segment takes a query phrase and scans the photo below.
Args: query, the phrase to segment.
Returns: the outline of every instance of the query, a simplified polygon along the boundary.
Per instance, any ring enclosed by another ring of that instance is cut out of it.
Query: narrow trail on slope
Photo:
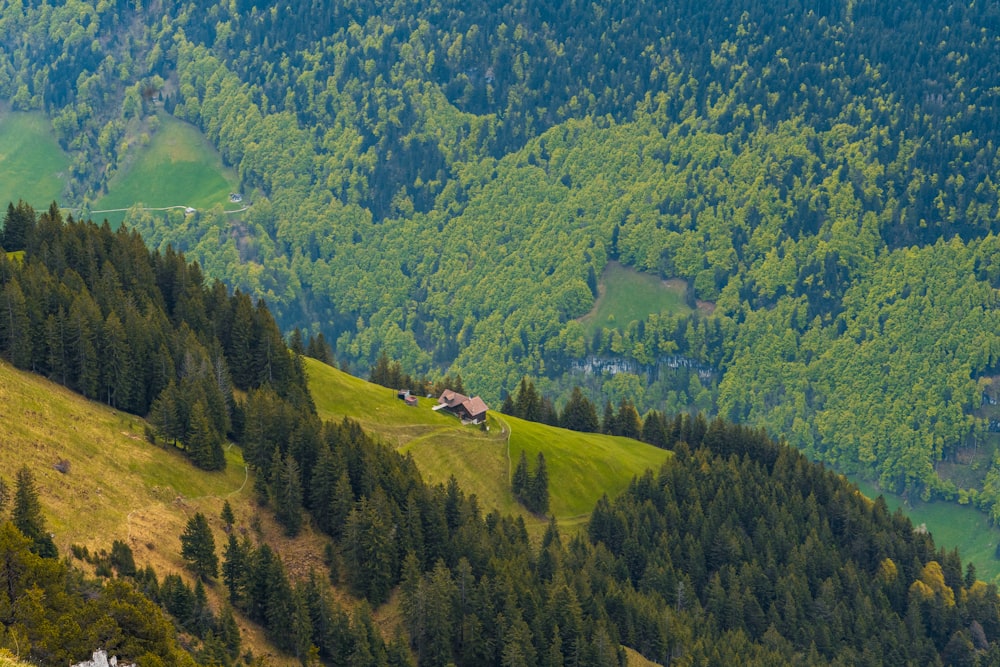
[[[207,495],[189,498],[184,498],[185,501],[195,501],[207,498],[216,498],[220,499],[238,494],[244,490],[248,481],[249,473],[249,469],[248,464],[244,463],[244,479],[240,487],[222,496],[216,495]],[[132,518],[135,513],[153,506],[160,503],[152,503],[141,508],[137,508],[130,511],[126,518],[127,526],[127,538],[130,543],[132,540]],[[225,449],[230,449],[234,444],[228,443]],[[183,498],[178,493],[177,498]]]

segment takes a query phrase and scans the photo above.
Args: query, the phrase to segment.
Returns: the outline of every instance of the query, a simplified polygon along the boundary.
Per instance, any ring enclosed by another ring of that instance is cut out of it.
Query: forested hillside
[[[458,373],[489,400],[497,401],[527,373],[564,400],[574,383],[649,408],[707,407],[728,418],[760,425],[814,456],[875,477],[888,489],[974,501],[989,510],[1000,496],[1000,463],[985,463],[986,481],[958,482],[938,476],[935,465],[987,441],[985,420],[975,416],[1000,360],[997,315],[998,120],[998,1],[924,4],[913,0],[820,3],[805,10],[794,2],[632,3],[320,3],[290,11],[260,2],[36,3],[0,2],[0,96],[15,109],[44,109],[73,160],[70,191],[86,209],[141,147],[164,110],[199,126],[236,170],[253,204],[239,219],[214,211],[158,217],[136,211],[129,221],[157,247],[170,243],[197,258],[206,274],[268,301],[282,326],[305,325],[335,341],[335,355],[363,371],[383,350],[413,372]],[[687,281],[690,298],[716,307],[605,324],[592,336],[578,320],[594,303],[603,269],[611,258],[642,271]],[[598,375],[582,370],[588,358],[626,362],[628,372]]]
[[[25,249],[0,256],[0,354],[39,373],[123,409],[149,413],[150,432],[124,447],[170,447],[180,442],[196,466],[221,435],[213,430],[216,415],[225,415],[253,476],[254,513],[272,512],[289,544],[310,525],[325,554],[304,559],[312,565],[291,573],[260,527],[240,532],[227,502],[220,513],[228,537],[219,559],[208,518],[196,511],[180,536],[181,554],[195,578],[194,588],[174,572],[163,577],[136,562],[124,541],[101,555],[70,549],[108,581],[92,582],[58,560],[29,471],[19,472],[11,521],[0,528],[0,612],[5,628],[0,643],[47,665],[63,664],[98,642],[146,665],[189,663],[150,598],[164,607],[201,663],[234,664],[241,644],[234,613],[259,626],[277,651],[301,661],[366,666],[419,665],[625,665],[625,647],[661,664],[995,664],[1000,658],[1000,598],[995,589],[903,516],[861,496],[850,483],[758,430],[682,414],[661,427],[674,452],[659,471],[637,476],[619,498],[601,497],[582,530],[564,535],[554,518],[539,541],[531,541],[523,519],[480,507],[479,498],[455,482],[428,486],[413,461],[381,443],[350,419],[322,424],[304,387],[301,359],[284,347],[266,307],[202,282],[198,267],[177,253],[147,252],[138,233],[61,218],[55,206],[40,216],[23,206],[9,209],[2,242]],[[134,390],[150,364],[164,374],[157,397]],[[370,608],[388,602],[397,610],[384,634],[375,626]],[[148,344],[144,331],[161,345],[122,353],[120,347]],[[51,423],[47,439],[73,424]],[[243,392],[224,392],[229,377]]]

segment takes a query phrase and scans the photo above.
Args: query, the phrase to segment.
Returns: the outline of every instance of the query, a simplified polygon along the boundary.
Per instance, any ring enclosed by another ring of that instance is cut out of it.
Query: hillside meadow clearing
[[[588,336],[604,328],[623,329],[632,321],[642,321],[655,313],[669,313],[675,315],[690,314],[692,310],[685,301],[686,286],[682,280],[664,281],[655,275],[634,270],[615,261],[607,262],[598,284],[599,295],[591,311],[580,319]]]
[[[322,569],[323,538],[307,529],[296,541],[287,539],[268,511],[260,512],[253,498],[252,485],[238,447],[227,447],[227,468],[222,472],[206,472],[193,467],[179,451],[151,444],[144,439],[145,420],[89,400],[43,378],[0,362],[0,471],[11,490],[17,469],[26,465],[33,471],[48,530],[52,532],[61,556],[71,556],[71,545],[86,547],[89,552],[110,551],[114,539],[124,541],[132,548],[138,566],[152,565],[161,579],[168,573],[178,573],[194,584],[180,555],[180,536],[193,513],[202,512],[211,524],[219,557],[226,539],[220,515],[224,501],[229,501],[235,514],[237,530],[255,532],[250,526],[259,525],[260,537],[279,550],[289,570],[301,574],[309,568]],[[290,666],[299,662],[275,653],[265,640],[260,628],[239,618],[245,648],[279,666]],[[206,587],[210,599],[220,605],[224,587],[217,584]],[[65,463],[67,473],[56,471],[56,463]],[[258,512],[261,517],[259,524],[251,519]],[[87,564],[73,559],[75,565],[87,568]]]
[[[8,204],[22,199],[37,209],[45,210],[52,201],[59,199],[65,185],[69,158],[56,141],[49,119],[43,113],[11,112],[0,111],[0,203],[5,211]]]
[[[228,195],[237,189],[238,180],[234,171],[224,166],[220,156],[204,135],[195,126],[161,112],[157,117],[159,125],[146,146],[136,143],[129,149],[133,154],[124,161],[121,169],[110,181],[107,194],[93,206],[93,210],[127,208],[140,203],[145,207],[158,208],[173,206],[188,206],[197,209],[209,209],[217,205],[229,210],[241,207],[229,203]],[[95,219],[107,218],[114,227],[124,219],[125,212],[94,214]]]
[[[545,525],[545,519],[527,514],[512,496],[509,480],[512,468],[523,449],[533,470],[538,452],[544,452],[549,476],[550,510],[565,527],[582,525],[603,493],[613,496],[624,490],[632,478],[649,469],[657,470],[670,456],[669,452],[626,438],[576,432],[510,417],[491,410],[487,422],[488,432],[473,426],[464,426],[451,414],[431,411],[437,398],[420,398],[418,407],[409,407],[396,398],[395,391],[354,377],[314,360],[306,359],[306,366],[311,390],[320,415],[325,419],[353,418],[402,453],[412,456],[425,479],[431,483],[445,483],[452,474],[466,492],[477,494],[483,508],[523,514],[535,532]]]
[[[991,525],[986,514],[972,506],[943,501],[927,502],[903,498],[899,495],[885,492],[871,483],[852,475],[848,476],[868,498],[876,498],[881,494],[891,510],[901,509],[908,516],[915,526],[924,528],[931,533],[937,546],[949,549],[958,548],[963,561],[974,564],[978,578],[990,582],[1000,584],[1000,561],[996,557],[1000,536],[1000,529]]]

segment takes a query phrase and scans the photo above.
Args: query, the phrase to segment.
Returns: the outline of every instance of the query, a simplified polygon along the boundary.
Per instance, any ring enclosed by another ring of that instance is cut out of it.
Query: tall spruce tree
[[[11,520],[16,528],[33,542],[31,550],[42,557],[54,557],[58,555],[54,544],[46,529],[34,476],[31,470],[26,466],[22,466],[18,471],[16,477],[16,486]]]
[[[537,514],[546,514],[549,509],[549,504],[548,475],[546,461],[543,453],[539,452],[537,457],[536,468],[530,479],[528,491],[526,495],[528,501],[527,505],[530,510]]]
[[[512,491],[515,497],[519,499],[523,498],[529,486],[530,480],[530,474],[528,468],[526,453],[522,450],[517,464],[512,477],[511,486]]]
[[[584,432],[600,432],[600,422],[594,404],[582,394],[581,388],[577,386],[573,390],[561,416],[560,425],[564,428]]]
[[[206,518],[202,513],[198,512],[187,522],[185,529],[180,538],[182,546],[181,555],[188,564],[191,570],[199,577],[206,580],[216,577],[218,570],[218,558],[216,554],[214,537]]]
[[[197,467],[207,470],[221,470],[225,468],[225,455],[222,443],[222,437],[215,429],[209,419],[208,412],[203,400],[199,399],[194,404],[191,413],[186,445],[189,458]]]
[[[616,427],[612,433],[634,439],[640,439],[642,434],[642,425],[637,411],[634,405],[630,400],[623,398],[620,403],[616,421]]]
[[[532,381],[526,377],[522,377],[517,394],[514,400],[514,415],[525,420],[537,422],[541,421],[542,417],[542,401]]]
[[[610,435],[614,434],[617,430],[617,419],[614,408],[609,400],[606,400],[601,426],[601,432]]]
[[[230,533],[226,545],[223,550],[222,578],[229,592],[229,601],[234,605],[240,606],[244,600],[248,584],[251,545],[245,540],[241,542],[234,533]]]
[[[272,471],[274,479],[272,486],[276,517],[283,526],[288,537],[296,537],[301,529],[303,521],[303,494],[300,470],[297,461],[289,454],[284,457],[277,469]]]

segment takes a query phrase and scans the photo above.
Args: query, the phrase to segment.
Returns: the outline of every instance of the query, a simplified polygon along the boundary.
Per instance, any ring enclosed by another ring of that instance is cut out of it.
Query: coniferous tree
[[[348,517],[355,503],[355,498],[352,486],[347,471],[343,471],[337,481],[329,508],[329,531],[331,535],[338,538],[343,535]]]
[[[605,406],[603,416],[601,423],[601,432],[610,435],[616,434],[618,429],[617,422],[617,418],[613,407],[609,399],[607,400]]]
[[[135,577],[137,570],[133,553],[130,547],[124,542],[120,540],[113,540],[110,556],[111,565],[120,577]]]
[[[26,466],[22,466],[18,471],[16,477],[16,485],[11,519],[14,526],[33,542],[32,551],[43,557],[57,557],[56,547],[46,529],[34,476],[31,470]]]
[[[541,423],[552,426],[559,426],[559,417],[558,412],[551,400],[547,397],[541,397],[541,403],[539,421]]]
[[[156,399],[151,406],[149,418],[159,436],[170,442],[175,446],[186,438],[187,432],[184,416],[184,412],[179,391],[175,382],[171,379],[167,386]]]
[[[36,224],[36,215],[32,207],[20,199],[16,206],[11,202],[8,206],[4,221],[2,238],[0,245],[5,251],[10,252],[25,250],[30,235]]]
[[[389,531],[390,524],[377,503],[364,497],[355,506],[348,516],[344,530],[345,556],[345,565],[348,581],[355,592],[376,603],[383,602],[391,589],[393,573],[392,559],[389,557],[392,544]]]
[[[212,579],[218,574],[218,558],[215,551],[215,543],[213,534],[204,515],[198,512],[187,523],[184,531],[180,537],[182,546],[181,555],[195,574],[202,579]]]
[[[232,297],[232,325],[229,335],[229,344],[226,349],[230,369],[234,384],[238,387],[246,389],[257,386],[254,382],[257,376],[254,357],[255,337],[254,314],[253,304],[249,296],[237,290]]]
[[[224,503],[223,508],[221,512],[220,517],[224,524],[227,532],[230,532],[235,522],[235,517],[231,505],[227,499]]]
[[[277,469],[272,471],[274,478],[273,489],[276,518],[284,526],[286,535],[290,537],[296,537],[301,530],[303,519],[303,509],[302,505],[303,495],[300,469],[295,459],[289,454],[282,460]]]
[[[8,504],[11,498],[10,489],[7,482],[4,478],[0,477],[0,517],[1,519],[7,509]]]
[[[191,411],[190,420],[186,442],[188,456],[197,467],[207,470],[220,470],[225,468],[225,455],[222,444],[222,437],[210,422],[204,402],[200,399],[194,403]]]
[[[289,339],[288,346],[292,353],[298,356],[301,356],[305,354],[305,344],[303,335],[301,330],[299,327],[295,327],[290,334]]]
[[[500,412],[507,415],[515,416],[515,407],[512,395],[508,392],[509,393],[505,393]]]
[[[372,368],[369,378],[370,382],[384,386],[388,386],[390,375],[390,361],[387,353],[384,348],[380,353],[375,364]]]
[[[67,382],[67,356],[65,332],[65,319],[64,310],[60,308],[58,314],[49,314],[46,319],[45,328],[45,341],[48,352],[46,362],[48,378],[65,386]]]
[[[642,424],[637,411],[632,402],[627,399],[623,398],[620,403],[618,413],[616,417],[615,424],[614,434],[635,439],[640,439],[642,434]]]
[[[324,443],[320,448],[319,455],[309,485],[309,507],[318,527],[326,533],[330,533],[332,529],[331,514],[332,503],[339,474],[336,461],[328,445]]]
[[[642,440],[657,447],[664,448],[668,448],[669,444],[666,420],[662,413],[654,410],[649,412],[643,422],[642,433]]]
[[[333,361],[333,355],[330,347],[321,331],[314,336],[310,338],[307,345],[306,356],[320,361],[328,365],[332,365]]]
[[[532,381],[525,377],[521,381],[517,394],[514,400],[514,416],[530,421],[539,422],[542,417],[542,402]]]
[[[29,368],[31,364],[31,340],[27,307],[24,294],[16,277],[12,278],[5,286],[0,294],[0,340],[7,357],[13,365],[19,368]]]
[[[512,476],[511,488],[515,497],[519,499],[524,497],[529,487],[530,481],[530,474],[527,462],[526,452],[522,450],[516,466]]]
[[[563,411],[560,424],[564,428],[584,432],[600,432],[600,422],[594,404],[584,396],[580,388],[575,386]]]
[[[240,606],[244,602],[247,586],[247,581],[250,565],[250,553],[251,547],[248,541],[240,541],[234,533],[230,533],[223,551],[222,578],[229,592],[229,600],[232,605]]]
[[[545,458],[543,453],[539,452],[537,458],[535,472],[530,476],[529,488],[526,495],[528,502],[528,508],[533,512],[537,514],[546,514],[549,509],[548,473]]]

